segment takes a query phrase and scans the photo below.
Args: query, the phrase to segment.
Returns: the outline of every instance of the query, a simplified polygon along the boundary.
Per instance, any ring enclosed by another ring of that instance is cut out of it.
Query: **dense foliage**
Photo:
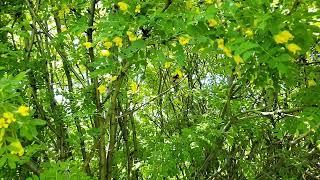
[[[225,179],[320,179],[320,25],[320,1],[310,0],[148,0],[120,1],[96,0],[0,0],[0,177],[7,179]]]

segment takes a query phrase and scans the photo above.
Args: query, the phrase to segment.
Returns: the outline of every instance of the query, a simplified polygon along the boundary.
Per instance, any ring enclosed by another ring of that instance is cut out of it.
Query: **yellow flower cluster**
[[[208,26],[210,27],[214,27],[218,25],[218,23],[215,19],[211,18],[213,19],[209,19],[208,22]]]
[[[93,46],[91,42],[86,42],[82,44],[84,45],[86,49],[92,48]]]
[[[166,61],[164,65],[165,69],[169,69],[170,68],[172,63],[168,61],[167,63]]]
[[[234,60],[236,63],[238,65],[242,63],[244,63],[244,62],[240,55],[235,55],[234,58]]]
[[[140,13],[141,11],[141,6],[142,5],[138,4],[135,9],[135,13]]]
[[[29,112],[30,108],[24,105],[23,105],[19,107],[17,112],[23,116],[28,116],[29,114]]]
[[[112,46],[113,45],[112,42],[109,41],[105,41],[103,44],[106,49],[110,49]]]
[[[101,50],[100,53],[101,56],[108,57],[110,56],[110,51],[108,50]]]
[[[253,37],[254,33],[249,27],[248,29],[246,29],[244,33],[245,33],[246,37],[250,38]]]
[[[196,3],[196,2],[193,1],[195,0],[189,0],[185,2],[186,4],[186,8],[190,10],[194,7],[195,7]]]
[[[113,81],[117,80],[118,76],[111,76],[109,80],[109,81],[113,82]]]
[[[123,45],[123,41],[121,37],[116,36],[113,40],[113,41],[115,44],[117,46],[121,48]]]
[[[285,30],[286,31],[283,31],[279,33],[274,36],[274,39],[277,44],[284,44],[288,42],[289,40],[293,40],[294,38],[294,37],[289,31]],[[294,54],[298,53],[297,52],[302,50],[298,45],[294,43],[291,43],[286,46],[286,47],[288,50]]]
[[[120,2],[117,3],[117,4],[120,10],[124,12],[127,12],[129,8],[129,5],[126,3],[122,1]],[[137,5],[136,5],[135,9],[135,13],[140,13],[141,11],[141,5],[139,4]]]
[[[308,82],[308,87],[316,86],[317,84],[313,79],[309,79]]]
[[[213,4],[214,0],[205,0],[205,3],[208,4]]]
[[[106,93],[107,87],[105,85],[101,85],[96,89],[98,90],[100,94],[102,94]]]
[[[179,39],[178,40],[180,44],[184,46],[185,45],[187,45],[192,38],[188,35],[186,35],[179,37]]]
[[[232,54],[230,49],[226,47],[225,47],[224,43],[224,39],[217,39],[218,48],[223,50],[223,51],[227,57],[232,57]]]
[[[236,63],[238,65],[242,63],[244,63],[244,62],[240,55],[236,55],[234,56],[233,57],[232,52],[229,48],[225,47],[224,43],[224,39],[217,39],[218,48],[221,49],[222,49],[226,56],[231,58],[232,56],[234,59],[234,60]]]
[[[274,40],[275,40],[277,44],[281,44],[286,43],[290,40],[291,40],[295,37],[288,31],[283,31],[278,34],[274,36]]]
[[[138,92],[138,84],[136,82],[132,82],[130,85],[131,91],[134,95],[135,94]]]
[[[16,122],[16,119],[13,113],[9,112],[4,112],[2,116],[1,118],[0,116],[0,128],[8,128],[9,126],[12,122]],[[24,105],[23,105],[18,108],[17,113],[18,113],[22,116],[29,116],[29,114],[30,108]]]
[[[226,47],[223,49],[223,53],[224,52],[226,56],[231,58],[232,57],[232,53],[230,49]]]
[[[0,128],[8,128],[9,124],[7,124],[4,118],[0,118]]]
[[[113,76],[109,74],[107,74],[106,77],[106,83],[102,84],[101,85],[97,87],[97,91],[101,94],[105,94],[106,93],[108,88],[108,84],[113,82],[113,81],[117,80],[118,76]]]
[[[11,123],[16,121],[16,120],[13,113],[9,112],[5,112],[4,111],[3,116],[4,117],[0,118],[0,128],[8,128],[8,127]]]
[[[174,73],[173,72],[172,77],[174,80],[183,78],[184,75],[183,74],[181,70],[180,69],[176,69]]]
[[[118,2],[119,9],[122,11],[125,11],[125,13],[128,9],[129,5],[124,2]]]
[[[108,57],[110,55],[110,51],[108,51],[113,45],[114,42],[114,45],[120,48],[123,46],[123,38],[118,36],[115,36],[112,40],[112,42],[111,42],[106,39],[103,44],[103,45],[106,49],[101,51],[100,54],[103,56]],[[130,31],[127,31],[126,33],[128,37],[129,41],[131,41],[132,42],[137,40],[141,38],[139,35],[139,37],[134,33]],[[90,46],[91,45],[87,46],[90,47]]]
[[[220,49],[224,49],[225,48],[224,43],[224,39],[217,39],[218,47]]]
[[[24,150],[20,142],[19,141],[15,141],[11,143],[10,146],[12,147],[11,154],[16,154],[20,156],[22,156],[24,154]]]
[[[287,45],[287,49],[294,54],[298,53],[296,52],[298,51],[302,50],[301,49],[299,46],[294,43],[291,43]]]
[[[131,41],[132,42],[137,40],[138,38],[133,32],[129,31],[126,32],[126,33],[129,39],[129,41]]]
[[[69,14],[70,12],[70,8],[65,4],[64,3],[58,13],[58,17],[61,19],[65,17],[64,16],[65,14]]]

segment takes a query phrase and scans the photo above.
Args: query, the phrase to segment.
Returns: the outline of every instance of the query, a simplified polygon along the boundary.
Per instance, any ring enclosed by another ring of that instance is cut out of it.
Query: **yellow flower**
[[[23,116],[28,116],[29,114],[29,112],[30,108],[26,106],[23,105],[18,108],[18,113],[22,115]]]
[[[135,9],[135,13],[140,13],[141,11],[141,6],[142,5],[138,4]]]
[[[61,30],[63,32],[64,32],[68,29],[66,27],[62,27]]]
[[[86,42],[82,44],[84,45],[86,49],[88,49],[92,47],[93,47],[91,42]]]
[[[199,7],[195,7],[195,11],[194,9],[195,14],[200,14],[200,8]]]
[[[11,154],[19,154],[17,155],[22,156],[24,154],[24,150],[20,142],[18,141],[14,141],[16,142],[12,142],[10,145],[13,149],[12,151],[11,149]]]
[[[8,124],[6,124],[6,122],[4,118],[0,118],[0,128],[8,128]]]
[[[224,39],[217,39],[218,47],[218,48],[223,49],[224,49],[225,45],[224,47]]]
[[[70,8],[65,4],[63,4],[62,9],[66,12],[64,13],[68,13],[66,14],[70,13]]]
[[[245,62],[243,60],[241,57],[242,56],[236,55],[234,56],[234,60],[237,64],[238,65]]]
[[[179,42],[181,45],[185,45],[188,44],[191,39],[192,38],[188,35],[183,36],[179,37]]]
[[[226,56],[231,58],[232,56],[231,50],[229,49],[230,48],[224,47],[223,51],[226,55]]]
[[[317,83],[312,79],[309,79],[308,82],[308,87],[316,86]]]
[[[297,45],[294,43],[289,44],[287,45],[287,49],[294,54],[296,54],[296,52],[301,50],[301,48]]]
[[[278,34],[274,36],[274,39],[277,44],[287,43],[288,41],[293,39],[295,37],[288,31],[283,31]]]
[[[17,120],[13,117],[15,116],[10,112],[7,112],[3,113],[3,116],[6,120],[9,125],[11,122],[15,122]]]
[[[136,82],[132,82],[130,85],[131,90],[134,95],[138,90],[138,84]]]
[[[186,3],[186,8],[188,9],[192,9],[194,7],[195,3],[193,0],[188,0]]]
[[[110,49],[112,46],[112,42],[108,41],[105,41],[107,42],[103,42],[105,43],[103,44],[106,49]]]
[[[66,14],[69,14],[70,12],[70,11],[69,7],[65,4],[63,5],[62,6],[58,13],[58,17],[61,19],[64,18],[65,13]]]
[[[106,91],[107,89],[105,85],[101,85],[96,89],[98,90],[100,94],[106,93]]]
[[[128,9],[128,4],[127,4],[123,2],[118,2],[118,5],[121,11],[127,11]]]
[[[110,79],[111,82],[115,81],[116,79],[117,81],[118,76],[112,76]]]
[[[214,19],[209,19],[208,22],[208,26],[210,27],[214,27],[219,24],[218,23],[215,19]]]
[[[213,4],[214,0],[205,0],[205,3],[208,4]]]
[[[110,51],[108,50],[101,50],[100,53],[100,55],[106,57],[110,56]]]
[[[224,43],[224,39],[217,39],[218,48],[223,50],[223,51],[226,55],[228,57],[232,57],[232,54],[230,49],[226,47],[225,47]]]
[[[117,36],[117,37],[114,38],[113,41],[116,45],[116,46],[121,47],[123,46],[123,42],[122,44],[123,41],[122,38]]]
[[[242,7],[242,4],[238,2],[234,4],[236,5],[235,6],[238,8]]]
[[[172,63],[170,62],[165,62],[164,67],[166,68],[164,69],[169,69],[170,68]]]
[[[250,38],[253,37],[254,33],[253,32],[249,27],[245,32],[246,37]]]
[[[183,77],[183,73],[182,72],[180,69],[176,69],[173,75],[175,77],[173,78],[179,79]],[[177,76],[177,77],[176,78],[176,76]]]
[[[127,31],[126,35],[127,33],[129,40],[129,41],[133,42],[131,41],[136,41],[137,40],[137,36],[132,32],[131,31]]]

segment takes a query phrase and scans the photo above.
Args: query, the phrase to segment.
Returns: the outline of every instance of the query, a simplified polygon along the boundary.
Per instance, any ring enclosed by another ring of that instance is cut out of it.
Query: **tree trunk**
[[[107,175],[107,165],[106,157],[105,136],[105,132],[106,130],[104,117],[103,119],[102,114],[102,108],[100,100],[100,95],[97,89],[99,85],[98,80],[96,77],[91,79],[91,81],[93,85],[93,103],[94,103],[96,107],[95,122],[95,126],[96,126],[100,129],[99,146],[99,179],[105,179]],[[97,0],[92,0],[91,2],[91,6],[89,12],[89,16],[88,27],[87,32],[88,42],[93,43],[93,27],[95,10],[95,6],[97,2]],[[94,54],[93,47],[89,47],[89,60],[91,63],[94,62]],[[91,73],[94,69],[90,69]]]

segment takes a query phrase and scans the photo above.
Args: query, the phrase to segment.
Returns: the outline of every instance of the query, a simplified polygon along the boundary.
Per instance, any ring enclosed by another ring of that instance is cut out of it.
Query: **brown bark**
[[[118,77],[117,80],[114,81],[113,86],[113,93],[111,97],[111,103],[109,111],[109,121],[110,125],[109,132],[109,143],[108,147],[107,164],[107,174],[106,178],[107,180],[111,180],[112,176],[112,166],[113,156],[115,149],[116,138],[117,130],[117,99],[119,94],[123,79],[128,68],[129,68],[129,64],[127,62],[126,64]]]
[[[130,153],[130,145],[128,139],[128,123],[127,116],[125,116],[123,117],[118,119],[119,124],[122,134],[122,136],[124,143],[127,161],[127,178],[128,180],[131,179],[132,159]],[[119,101],[118,102],[118,106],[120,111],[122,111],[121,105]],[[117,114],[119,114],[118,112]]]
[[[95,126],[99,128],[101,133],[100,132],[99,143],[99,179],[105,179],[107,175],[107,164],[106,158],[105,137],[105,132],[106,130],[104,117],[103,119],[102,114],[102,107],[99,96],[101,96],[100,95],[97,89],[99,85],[98,80],[96,77],[91,79],[91,81],[93,85],[93,103],[94,103],[96,107],[95,122]],[[93,31],[94,15],[95,13],[97,0],[92,0],[91,2],[91,6],[89,10],[89,16],[88,27],[87,32],[88,42],[93,43]],[[89,49],[89,62],[93,63],[95,58],[94,55],[93,46]],[[94,69],[90,69],[91,73]]]
[[[135,163],[138,161],[138,145],[136,129],[135,123],[133,115],[133,113],[131,113],[129,117],[129,118],[131,122],[132,133],[133,149],[132,158],[132,162]],[[138,179],[138,169],[134,169],[136,170],[132,170],[132,179]]]

